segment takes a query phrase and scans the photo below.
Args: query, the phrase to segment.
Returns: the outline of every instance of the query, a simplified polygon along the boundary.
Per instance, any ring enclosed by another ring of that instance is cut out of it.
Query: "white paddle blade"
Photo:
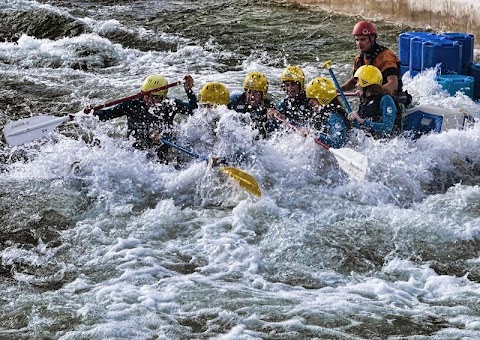
[[[340,149],[329,148],[328,150],[332,153],[338,162],[340,168],[344,170],[348,175],[357,181],[361,182],[365,180],[368,168],[368,158],[364,155],[352,149],[348,148],[338,148]]]
[[[61,117],[53,116],[35,116],[33,117],[23,119],[6,124],[3,130],[5,139],[9,145],[15,146],[24,144],[43,137],[49,134],[58,126],[70,119],[68,116]]]

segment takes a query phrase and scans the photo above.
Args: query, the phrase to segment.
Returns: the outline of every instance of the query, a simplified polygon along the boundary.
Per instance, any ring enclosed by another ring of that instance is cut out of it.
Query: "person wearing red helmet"
[[[354,67],[352,77],[341,86],[342,90],[347,91],[354,89],[357,81],[353,76],[359,67],[366,65],[372,65],[376,67],[381,71],[383,76],[382,87],[390,93],[398,98],[401,103],[408,105],[412,99],[406,92],[402,92],[402,83],[400,71],[400,61],[396,54],[391,50],[378,44],[376,40],[378,36],[378,32],[376,27],[373,23],[366,21],[360,21],[354,27],[352,33],[354,37],[356,45],[360,52],[355,58],[354,63]]]

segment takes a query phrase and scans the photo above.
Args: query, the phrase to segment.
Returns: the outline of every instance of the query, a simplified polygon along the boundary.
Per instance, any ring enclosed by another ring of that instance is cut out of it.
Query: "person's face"
[[[149,95],[144,95],[144,101],[149,105],[153,106],[162,102],[164,98],[162,97],[164,96],[159,95],[147,94]]]
[[[292,81],[285,81],[283,84],[285,92],[286,92],[287,96],[287,97],[292,98],[296,97],[300,92],[301,90],[300,85],[298,82]]]
[[[364,88],[359,85],[358,80],[356,86],[357,91],[357,95],[358,97],[362,97],[363,96],[365,92]]]
[[[353,38],[355,38],[355,42],[357,47],[360,51],[362,53],[363,53],[370,50],[372,46],[373,42],[373,40],[370,36],[366,35],[357,35]]]
[[[246,101],[247,105],[249,105],[255,108],[260,106],[262,104],[263,98],[263,93],[260,91],[247,89],[246,91],[245,89],[246,97]]]
[[[312,109],[316,112],[318,112],[320,109],[320,104],[317,98],[309,98],[309,103]]]

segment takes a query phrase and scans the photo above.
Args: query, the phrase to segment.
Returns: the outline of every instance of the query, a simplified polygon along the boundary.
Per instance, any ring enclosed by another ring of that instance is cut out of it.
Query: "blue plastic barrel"
[[[409,68],[409,76],[412,78],[419,74],[422,71],[411,69],[413,68]]]
[[[404,126],[404,131],[408,131],[412,133],[412,138],[418,138],[422,135],[432,132],[440,133],[442,130],[442,126],[444,118],[442,115],[438,115],[418,110],[418,111],[408,114],[405,119]]]
[[[436,34],[428,34],[415,36],[410,39],[409,64],[410,68],[419,72],[423,69],[421,67],[422,63],[422,44],[427,41],[445,40],[445,38],[437,36]]]
[[[450,95],[455,95],[457,91],[461,91],[466,95],[473,99],[474,95],[474,77],[463,75],[455,75],[451,74],[449,75],[439,75],[435,77],[435,80],[441,85],[443,89],[448,91]]]
[[[421,70],[423,71],[429,68],[434,68],[437,64],[441,64],[440,69],[442,74],[460,74],[462,67],[462,47],[459,42],[446,39],[440,40],[436,40],[423,41],[422,46],[422,57]]]
[[[474,35],[466,33],[461,33],[454,32],[450,33],[443,33],[439,35],[447,39],[459,42],[462,46],[462,67],[461,74],[468,74],[470,67],[473,62],[474,54]]]
[[[406,32],[400,34],[398,40],[398,57],[399,55],[401,65],[406,66],[410,66],[410,42],[412,38],[417,37],[422,38],[426,38],[436,36],[435,34],[427,32]]]
[[[470,74],[474,79],[474,99],[480,99],[480,62],[471,65],[470,70]]]

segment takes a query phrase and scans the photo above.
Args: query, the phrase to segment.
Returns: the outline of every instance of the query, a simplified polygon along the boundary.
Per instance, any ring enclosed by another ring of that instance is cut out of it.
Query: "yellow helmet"
[[[380,70],[376,67],[372,65],[363,65],[357,69],[354,75],[354,78],[357,78],[358,83],[360,87],[366,87],[375,84],[382,85],[383,80],[383,76]]]
[[[221,105],[227,105],[230,100],[229,96],[229,92],[227,88],[223,83],[217,82],[210,82],[203,85],[199,92],[198,97],[198,102],[202,104]]]
[[[337,91],[333,81],[324,77],[319,77],[310,81],[306,88],[306,94],[307,98],[316,98],[321,105],[326,105],[330,103],[337,95]]]
[[[291,65],[284,69],[284,70],[281,75],[281,78],[282,82],[289,81],[299,82],[302,90],[303,90],[304,86],[305,78],[303,70],[298,66],[296,65],[293,66]]]
[[[266,77],[263,73],[254,71],[255,72],[250,72],[246,77],[243,83],[243,88],[247,90],[253,90],[262,92],[264,96],[265,96],[268,90],[268,81]]]
[[[168,82],[166,78],[160,75],[156,74],[152,75],[149,75],[144,81],[141,87],[141,92],[146,92],[153,89],[162,87],[168,85]],[[157,91],[152,93],[154,95],[162,96],[164,99],[167,95],[168,89],[164,89],[164,90]]]

